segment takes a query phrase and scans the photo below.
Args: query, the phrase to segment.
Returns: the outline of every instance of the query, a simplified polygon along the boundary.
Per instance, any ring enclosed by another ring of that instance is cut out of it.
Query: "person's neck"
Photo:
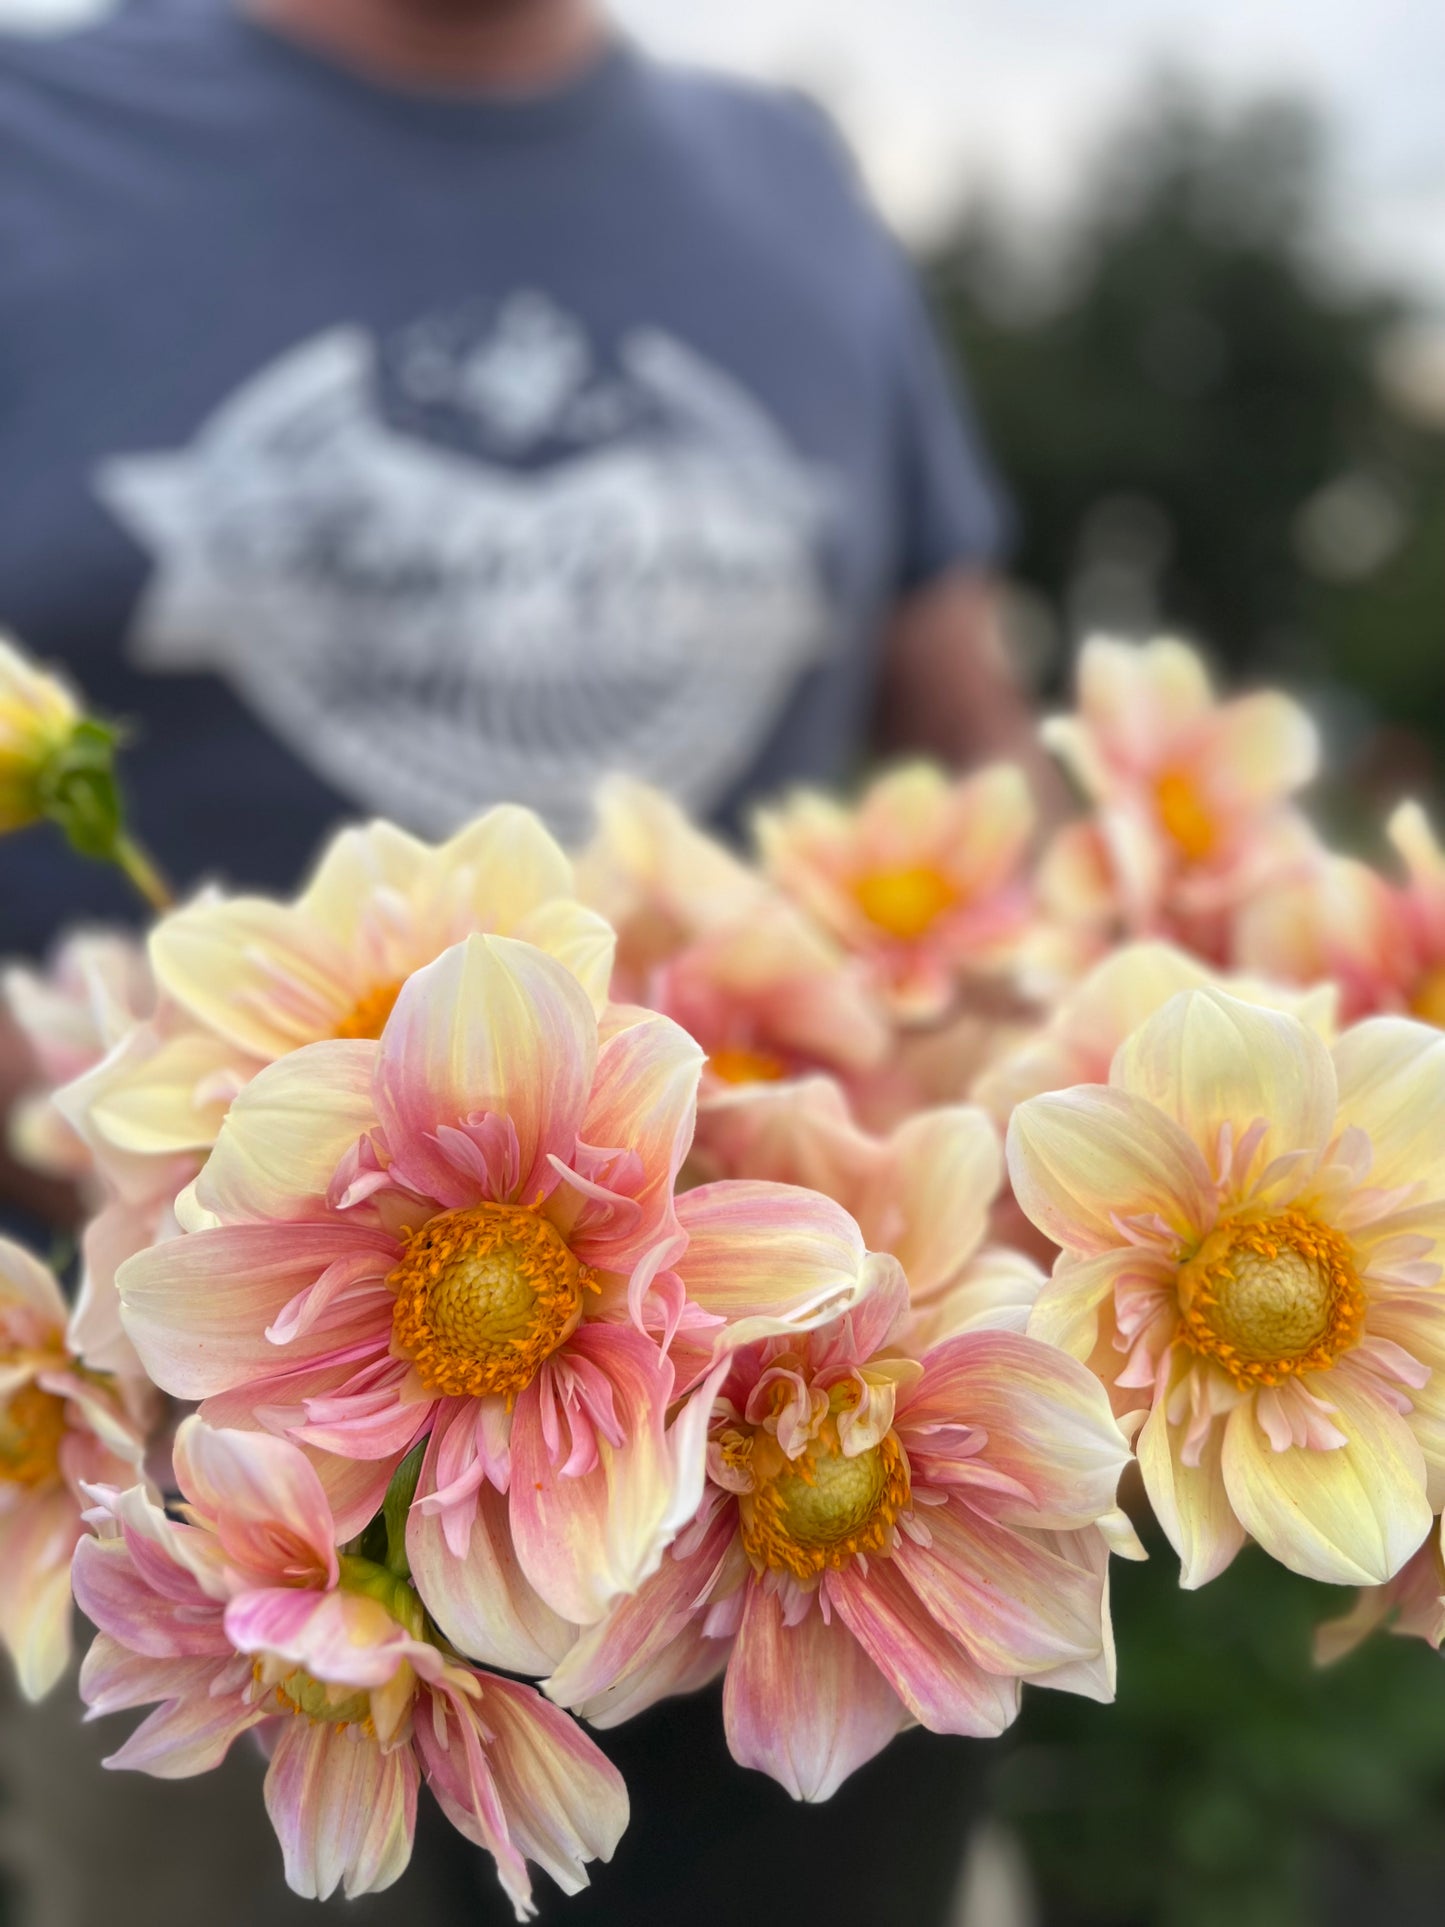
[[[475,86],[512,90],[539,90],[561,83],[588,64],[607,40],[607,23],[593,0],[238,0],[244,11],[267,27],[382,80],[422,85]]]

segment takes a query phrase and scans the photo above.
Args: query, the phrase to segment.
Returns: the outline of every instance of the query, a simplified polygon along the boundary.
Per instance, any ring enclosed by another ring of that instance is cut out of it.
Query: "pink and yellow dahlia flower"
[[[334,1519],[312,1466],[285,1440],[209,1427],[192,1417],[176,1436],[175,1473],[185,1502],[179,1519],[167,1516],[141,1489],[99,1489],[93,1519],[103,1535],[82,1541],[73,1568],[76,1598],[99,1629],[82,1668],[81,1691],[93,1717],[160,1702],[106,1764],[174,1779],[213,1769],[241,1734],[254,1729],[270,1757],[264,1797],[294,1891],[322,1899],[341,1886],[348,1896],[381,1890],[397,1880],[410,1860],[419,1787],[424,1779],[453,1826],[491,1853],[519,1921],[535,1915],[527,1860],[538,1863],[569,1893],[587,1885],[586,1861],[609,1858],[627,1822],[627,1799],[620,1777],[586,1737],[532,1688],[469,1667],[440,1643],[412,1586],[383,1565],[336,1547]]]
[[[0,1631],[26,1698],[39,1699],[56,1683],[71,1657],[70,1565],[77,1542],[83,1537],[82,1490],[91,1481],[135,1480],[141,1465],[147,1404],[144,1388],[89,1371],[75,1358],[67,1332],[67,1310],[58,1285],[48,1269],[20,1246],[0,1239]]]
[[[853,810],[817,792],[806,791],[757,816],[756,835],[765,868],[773,880],[865,967],[872,984],[897,1016],[910,1021],[935,1020],[949,1008],[965,975],[998,968],[1011,955],[1030,912],[1030,896],[1023,867],[1036,815],[1023,771],[1003,763],[959,779],[919,762],[875,779]]]
[[[608,1727],[668,1694],[696,1687],[725,1667],[724,1716],[734,1758],[771,1774],[798,1799],[821,1800],[914,1720],[940,1732],[996,1735],[1015,1717],[1022,1678],[1109,1699],[1113,1690],[1104,1532],[1128,1449],[1095,1379],[1063,1353],[1008,1331],[982,1329],[918,1350],[908,1344],[908,1286],[895,1260],[875,1259],[867,1287],[846,1310],[807,1331],[765,1335],[736,1349],[711,1402],[707,1491],[696,1519],[642,1589],[582,1636],[546,1684],[550,1696]],[[695,1222],[684,1263],[689,1279],[711,1267],[713,1234]]]
[[[1231,962],[1233,917],[1260,891],[1307,870],[1319,855],[1315,839],[1288,799],[1314,777],[1318,761],[1317,733],[1303,709],[1278,692],[1265,691],[1226,701],[1216,700],[1200,656],[1183,643],[1168,638],[1140,646],[1094,637],[1079,656],[1077,712],[1045,721],[1043,739],[1058,753],[1096,813],[1090,821],[1063,829],[1046,859],[1040,886],[1053,913],[1107,930],[1104,921],[1131,934],[1172,937],[1216,963]]]
[[[648,1574],[699,1496],[701,1445],[686,1451],[664,1422],[678,1386],[664,1339],[703,1316],[682,1302],[664,1270],[683,1240],[672,1203],[674,1180],[691,1138],[701,1052],[666,1017],[634,1012],[603,1030],[583,984],[555,958],[514,939],[473,936],[407,980],[378,1041],[351,1038],[302,1047],[261,1072],[232,1105],[211,1158],[181,1208],[185,1235],[129,1260],[119,1275],[126,1328],[156,1382],[181,1397],[205,1399],[208,1416],[289,1435],[312,1451],[347,1535],[375,1513],[395,1465],[419,1438],[430,1439],[412,1523],[410,1558],[429,1611],[465,1652],[513,1671],[546,1671],[574,1623],[591,1620]]]
[[[1354,1028],[1329,1047],[1301,1017],[1250,1005],[1212,989],[1180,993],[1129,1037],[1115,1055],[1109,1082],[1031,1098],[1014,1111],[1007,1152],[1015,1193],[1026,1213],[1062,1249],[1029,1330],[1087,1359],[1111,1388],[1117,1410],[1142,1421],[1137,1453],[1152,1507],[1181,1557],[1186,1587],[1216,1576],[1250,1535],[1290,1568],[1331,1583],[1386,1582],[1421,1544],[1445,1491],[1445,1299],[1437,1253],[1445,1233],[1445,1161],[1438,1121],[1445,1094],[1445,1039],[1415,1023],[1381,1018]]]

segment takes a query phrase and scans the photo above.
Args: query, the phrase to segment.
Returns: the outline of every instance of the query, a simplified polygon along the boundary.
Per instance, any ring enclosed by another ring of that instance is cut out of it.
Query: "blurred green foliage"
[[[1123,1927],[1319,1927],[1319,1923],[1437,1921],[1445,1888],[1445,1660],[1418,1641],[1378,1635],[1336,1666],[1320,1670],[1312,1660],[1312,1628],[1347,1609],[1351,1595],[1295,1577],[1252,1548],[1221,1578],[1194,1594],[1179,1590],[1177,1561],[1156,1533],[1147,1566],[1115,1566],[1115,1624],[1121,1658],[1118,1702],[1112,1709],[1044,1691],[1028,1692],[1015,1744],[1000,1756],[993,1780],[994,1808],[1020,1832],[1050,1920]]]
[[[1082,183],[1073,221],[1045,247],[995,205],[976,203],[928,265],[942,317],[966,368],[985,432],[1021,511],[1016,573],[1058,616],[1057,640],[1103,624],[1129,634],[1162,623],[1200,639],[1234,676],[1283,677],[1313,695],[1368,782],[1370,747],[1394,784],[1416,782],[1445,752],[1445,414],[1402,407],[1380,372],[1409,312],[1402,298],[1349,285],[1337,267],[1328,140],[1320,122],[1301,105],[1273,100],[1227,116],[1208,110],[1184,83],[1163,81]],[[1060,679],[1065,651],[1057,647],[1045,678]]]

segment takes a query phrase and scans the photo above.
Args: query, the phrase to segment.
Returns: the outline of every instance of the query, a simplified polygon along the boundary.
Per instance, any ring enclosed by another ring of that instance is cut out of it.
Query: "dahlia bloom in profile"
[[[756,836],[765,868],[774,881],[867,968],[870,980],[899,1018],[931,1021],[950,1008],[963,975],[996,967],[1008,958],[1029,915],[1030,893],[1022,870],[1036,815],[1023,771],[1003,763],[958,779],[921,762],[878,777],[852,809],[816,791],[804,791],[756,817]]]
[[[695,1037],[707,1055],[701,1139],[708,1138],[710,1101],[819,1071],[852,1078],[881,1066],[890,1044],[889,1025],[858,969],[781,894],[714,840],[695,828],[671,800],[632,779],[614,778],[599,789],[597,834],[578,865],[579,891],[616,927],[617,945],[613,994],[670,1015]]]
[[[185,1502],[180,1520],[166,1515],[141,1489],[99,1489],[93,1519],[103,1536],[83,1540],[74,1560],[75,1597],[99,1630],[82,1668],[81,1691],[93,1717],[159,1702],[106,1764],[175,1779],[213,1769],[239,1735],[254,1729],[270,1756],[264,1795],[292,1889],[306,1897],[374,1892],[393,1884],[410,1860],[419,1787],[424,1779],[453,1826],[491,1853],[519,1921],[535,1915],[527,1860],[537,1862],[568,1893],[587,1885],[586,1861],[609,1858],[627,1822],[627,1799],[620,1777],[585,1736],[532,1688],[479,1671],[438,1644],[415,1590],[386,1566],[335,1546],[335,1522],[315,1473],[300,1450],[280,1439],[209,1427],[193,1417],[177,1433],[174,1470]]]
[[[1106,905],[1116,926],[1134,934],[1175,936],[1215,962],[1229,962],[1232,916],[1242,904],[1283,877],[1303,873],[1318,856],[1316,841],[1288,800],[1315,776],[1319,756],[1317,735],[1305,711],[1281,693],[1266,691],[1220,702],[1197,652],[1171,638],[1137,646],[1101,637],[1086,642],[1079,661],[1077,711],[1043,724],[1044,739],[1059,755],[1095,812],[1092,820],[1063,829],[1046,859],[1040,887],[1055,913],[1097,923]]]
[[[1016,1197],[1035,1224],[1063,1248],[1029,1329],[1088,1360],[1112,1388],[1116,1409],[1143,1421],[1137,1451],[1150,1501],[1182,1560],[1184,1585],[1197,1586],[1222,1571],[1248,1536],[1293,1570],[1332,1583],[1379,1584],[1392,1578],[1423,1541],[1445,1489],[1440,1420],[1445,1404],[1445,1299],[1437,1253],[1445,1231],[1445,1151],[1438,1123],[1445,1098],[1445,1038],[1404,1019],[1372,1019],[1329,1045],[1299,1016],[1249,1005],[1212,989],[1180,993],[1132,1034],[1115,1055],[1109,1083],[1036,1096],[1016,1109],[1007,1156]]]
[[[136,939],[121,931],[81,929],[62,939],[42,970],[12,963],[0,976],[0,999],[28,1044],[34,1060],[35,1087],[18,1101],[11,1116],[11,1144],[20,1161],[47,1173],[83,1181],[92,1175],[94,1154],[52,1100],[55,1090],[94,1068],[133,1027],[151,1015],[156,997],[144,949]]]
[[[207,1400],[207,1416],[291,1436],[313,1453],[345,1535],[358,1531],[378,1508],[395,1465],[418,1439],[429,1437],[409,1538],[410,1563],[430,1613],[464,1652],[512,1671],[545,1672],[568,1638],[567,1623],[590,1621],[647,1575],[698,1500],[702,1443],[664,1423],[678,1387],[663,1341],[698,1320],[663,1269],[683,1241],[672,1203],[674,1180],[691,1138],[701,1052],[666,1017],[629,1011],[602,1031],[586,988],[556,959],[516,939],[472,936],[406,981],[379,1040],[343,1039],[305,1046],[263,1070],[231,1106],[212,1155],[181,1208],[185,1235],[131,1259],[118,1275],[127,1331],[157,1384],[181,1397]]]
[[[64,1672],[71,1655],[70,1559],[82,1534],[82,1483],[137,1479],[143,1448],[143,1391],[105,1379],[81,1367],[68,1344],[66,1305],[50,1271],[20,1246],[0,1239],[0,1541],[0,1635],[13,1661],[22,1692],[32,1701],[45,1695]]]
[[[1445,1029],[1445,856],[1420,805],[1408,801],[1397,808],[1385,828],[1404,869],[1404,881],[1395,883],[1354,858],[1332,855],[1305,875],[1251,904],[1241,917],[1238,934],[1239,957],[1248,965],[1293,983],[1329,978],[1339,985],[1345,1019],[1396,1011]]]
[[[39,820],[45,814],[40,782],[47,762],[65,746],[85,719],[79,704],[62,681],[32,664],[6,637],[0,634],[0,833],[16,830]]]
[[[725,1668],[724,1717],[733,1757],[772,1775],[798,1799],[823,1800],[908,1723],[943,1732],[993,1736],[1014,1719],[1024,1678],[1108,1700],[1114,1688],[1105,1573],[1116,1483],[1129,1452],[1097,1380],[1064,1354],[1008,1331],[981,1329],[920,1350],[908,1344],[908,1286],[896,1262],[881,1259],[862,1298],[809,1331],[765,1335],[734,1350],[711,1405],[707,1491],[696,1519],[644,1587],[581,1637],[546,1684],[550,1696],[608,1727],[670,1693],[692,1689]],[[685,1262],[690,1276],[717,1262],[707,1227],[695,1222]]]

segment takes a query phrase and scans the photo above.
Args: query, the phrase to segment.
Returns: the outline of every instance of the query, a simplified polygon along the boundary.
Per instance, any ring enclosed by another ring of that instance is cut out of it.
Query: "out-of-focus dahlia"
[[[148,1406],[145,1387],[88,1371],[74,1356],[67,1330],[67,1310],[58,1285],[48,1269],[18,1245],[0,1239],[0,1635],[13,1660],[21,1688],[28,1698],[39,1699],[57,1682],[71,1656],[70,1566],[73,1552],[84,1531],[82,1486],[93,1481],[133,1480],[139,1476]]]
[[[1034,808],[1022,770],[1003,763],[959,779],[920,762],[875,779],[854,809],[818,792],[804,791],[757,816],[756,833],[765,868],[777,883],[866,967],[871,982],[898,1016],[914,1021],[936,1019],[951,1006],[962,978],[997,968],[1010,957],[1028,917],[1031,899],[1022,867],[1034,825]]]

